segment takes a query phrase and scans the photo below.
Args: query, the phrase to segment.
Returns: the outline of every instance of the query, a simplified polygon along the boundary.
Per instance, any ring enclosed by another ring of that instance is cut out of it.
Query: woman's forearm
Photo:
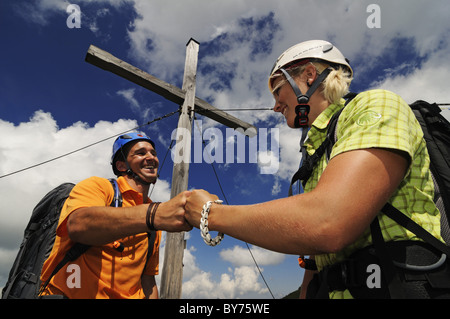
[[[283,253],[292,254],[314,254],[323,252],[318,244],[317,239],[318,234],[321,233],[321,228],[310,223],[316,219],[308,218],[308,211],[303,209],[297,205],[301,198],[286,198],[259,204],[244,206],[213,205],[211,209],[208,221],[210,230],[222,232],[240,240],[271,250]]]

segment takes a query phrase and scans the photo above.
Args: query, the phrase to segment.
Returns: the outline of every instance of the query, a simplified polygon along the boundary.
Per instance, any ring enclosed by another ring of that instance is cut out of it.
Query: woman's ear
[[[304,73],[306,77],[306,80],[308,85],[312,85],[312,84],[317,77],[317,71],[314,65],[310,64],[306,66]]]

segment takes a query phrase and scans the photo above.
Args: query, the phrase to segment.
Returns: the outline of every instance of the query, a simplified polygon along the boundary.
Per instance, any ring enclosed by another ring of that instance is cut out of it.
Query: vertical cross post
[[[174,161],[171,192],[171,198],[175,197],[181,192],[187,190],[188,185],[189,165],[191,154],[191,140],[192,120],[195,103],[196,77],[199,45],[195,40],[191,39],[187,44],[186,53],[186,58],[182,90],[186,91],[184,102],[182,105],[177,130],[177,136]],[[180,233],[168,233],[166,235],[165,253],[161,281],[160,294],[162,299],[177,299],[181,298],[183,267],[183,253],[185,246],[184,232]]]

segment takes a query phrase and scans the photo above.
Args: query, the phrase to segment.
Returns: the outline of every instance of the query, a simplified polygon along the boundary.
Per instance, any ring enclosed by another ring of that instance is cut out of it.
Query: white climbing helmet
[[[311,40],[309,41],[302,42],[291,47],[281,54],[275,63],[270,73],[269,80],[269,88],[272,93],[272,76],[282,68],[286,69],[295,64],[301,60],[310,59],[315,59],[328,62],[333,68],[333,65],[342,65],[348,68],[348,69],[353,77],[353,71],[348,60],[344,56],[334,45],[329,42],[321,40]]]

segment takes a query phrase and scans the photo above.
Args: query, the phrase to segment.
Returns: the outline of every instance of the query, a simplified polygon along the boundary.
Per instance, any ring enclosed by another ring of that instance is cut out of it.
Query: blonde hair
[[[339,65],[336,70],[334,67],[319,88],[322,95],[330,104],[338,104],[342,98],[344,96],[349,92],[349,88],[352,80],[351,72],[345,67]],[[315,68],[318,74],[320,74],[330,66],[325,63],[317,61],[318,62],[310,62],[287,70],[294,79],[300,76],[305,70],[308,65],[313,65]],[[272,94],[279,88],[287,82],[287,80],[283,79],[272,89]],[[271,81],[283,74],[277,73],[272,76]]]
[[[349,89],[352,79],[351,73],[345,68],[340,66],[338,69],[333,69],[324,81],[323,84],[323,90],[322,90],[324,98],[331,104],[338,104],[343,97],[349,92]]]

